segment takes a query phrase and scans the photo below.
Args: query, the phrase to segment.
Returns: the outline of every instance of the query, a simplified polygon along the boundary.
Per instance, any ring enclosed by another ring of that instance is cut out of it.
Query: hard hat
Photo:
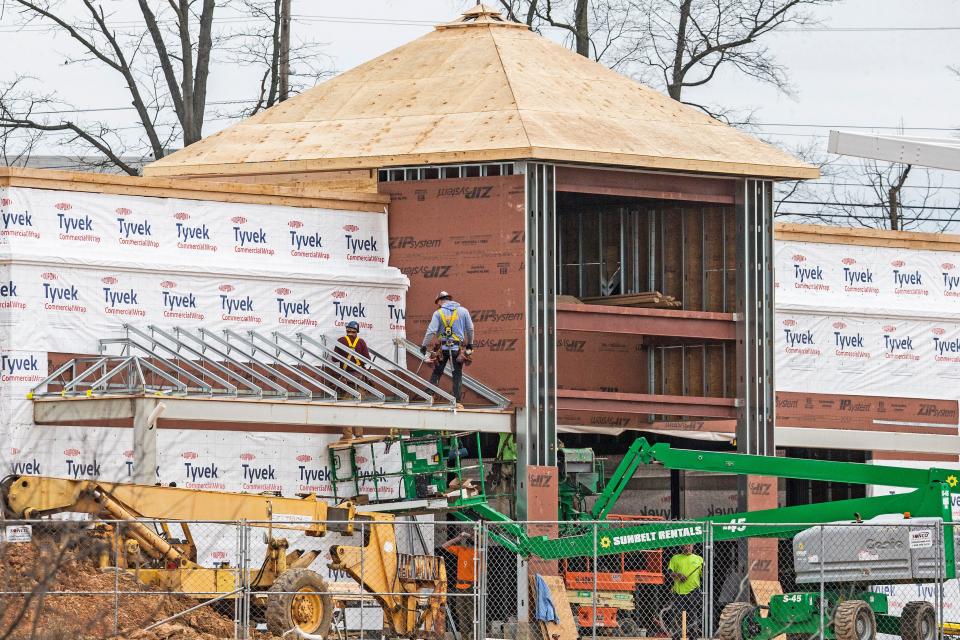
[[[346,330],[353,329],[359,332],[360,327],[357,321],[349,321],[345,326]]]
[[[435,299],[435,303],[441,301],[439,300],[447,299],[451,299],[451,294],[446,291],[441,290],[438,294]]]

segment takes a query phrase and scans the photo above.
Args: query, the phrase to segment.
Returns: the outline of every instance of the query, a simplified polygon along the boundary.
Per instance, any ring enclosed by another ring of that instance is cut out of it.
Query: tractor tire
[[[937,634],[936,621],[936,615],[933,605],[925,601],[911,601],[904,606],[900,618],[900,635],[903,640],[935,640]]]
[[[308,634],[326,638],[330,630],[333,613],[333,605],[328,586],[319,574],[307,568],[294,568],[282,573],[267,592],[266,622],[269,632],[280,637],[295,627]]]
[[[838,604],[833,617],[834,631],[837,640],[876,640],[876,622],[874,612],[864,600],[848,600]]]
[[[745,629],[746,623],[754,617],[757,611],[757,607],[751,604],[742,602],[731,602],[724,607],[720,616],[717,636],[719,640],[750,640],[753,635]]]
[[[18,476],[12,475],[8,475],[0,481],[0,514],[7,519],[17,519],[17,515],[8,505],[7,500],[9,491]]]
[[[631,618],[623,617],[622,619],[618,619],[618,628],[616,631],[615,635],[622,637],[635,638],[640,637],[641,628],[637,622]]]

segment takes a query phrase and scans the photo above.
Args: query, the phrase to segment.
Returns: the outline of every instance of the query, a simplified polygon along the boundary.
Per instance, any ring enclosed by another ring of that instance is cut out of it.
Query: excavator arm
[[[108,515],[115,519],[197,520],[216,521],[247,520],[253,526],[305,531],[308,535],[323,536],[329,528],[347,534],[352,533],[356,515],[352,502],[332,507],[315,497],[289,498],[263,494],[245,494],[174,487],[111,483],[89,480],[74,480],[36,476],[20,476],[6,479],[2,485],[4,506],[15,518],[32,518],[67,512]]]

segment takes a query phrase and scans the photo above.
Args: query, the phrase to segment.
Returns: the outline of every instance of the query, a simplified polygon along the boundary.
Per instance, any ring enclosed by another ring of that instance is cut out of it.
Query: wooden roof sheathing
[[[432,32],[145,167],[146,176],[217,175],[319,171],[458,162],[535,159],[631,167],[778,178],[817,178],[818,170],[781,151],[533,33],[524,26],[494,18],[495,13],[485,9],[467,13],[462,21],[439,26]]]
[[[238,183],[146,177],[13,167],[0,167],[0,187],[15,187],[67,191],[224,202],[275,205],[355,211],[385,212],[390,198],[377,194],[318,189],[303,185],[246,184]]]

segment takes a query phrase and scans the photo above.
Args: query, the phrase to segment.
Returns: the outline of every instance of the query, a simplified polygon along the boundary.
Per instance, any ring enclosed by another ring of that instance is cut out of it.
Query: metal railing
[[[322,338],[300,332],[290,336],[276,331],[268,335],[255,331],[210,330],[123,325],[123,336],[99,340],[100,356],[78,357],[63,363],[30,391],[29,398],[75,398],[146,394],[150,395],[191,397],[248,398],[265,400],[384,405],[416,408],[443,407],[458,410],[457,400],[451,395],[416,372],[407,371],[407,354],[423,359],[416,346],[404,339],[397,339],[394,359],[372,350],[370,359],[355,352],[347,357]],[[474,378],[464,375],[463,384],[495,410],[508,408],[510,400]]]

